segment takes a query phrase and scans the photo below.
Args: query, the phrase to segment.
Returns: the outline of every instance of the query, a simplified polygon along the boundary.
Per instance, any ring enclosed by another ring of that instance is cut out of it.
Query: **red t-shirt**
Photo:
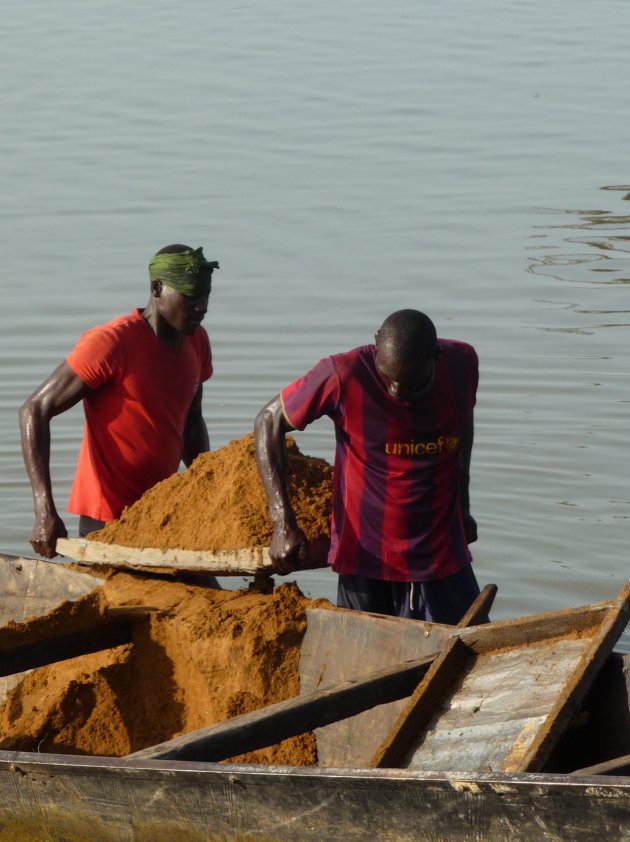
[[[207,332],[200,326],[192,336],[185,336],[180,348],[170,348],[160,343],[138,310],[85,332],[67,358],[67,363],[77,376],[92,390],[84,400],[85,425],[76,474],[70,495],[68,511],[103,521],[116,519],[125,507],[137,501],[147,489],[177,471],[183,452],[183,433],[188,412],[197,388],[212,375],[211,350]]]
[[[462,434],[471,423],[478,381],[478,359],[473,347],[463,342],[440,339],[438,361],[433,382],[417,400],[408,401],[391,398],[376,370],[373,344],[321,360],[311,371],[281,392],[286,419],[295,429],[302,429],[317,418],[327,414],[335,423],[336,445],[329,563],[337,573],[394,581],[424,581],[443,578],[465,567],[472,559],[465,537],[459,499]]]

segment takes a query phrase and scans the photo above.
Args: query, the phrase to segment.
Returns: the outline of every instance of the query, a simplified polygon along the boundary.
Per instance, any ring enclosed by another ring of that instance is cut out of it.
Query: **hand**
[[[274,570],[278,573],[285,575],[299,568],[300,564],[304,562],[308,555],[308,542],[304,534],[298,527],[287,524],[283,524],[275,528],[269,551]]]
[[[472,516],[469,511],[462,511],[463,523],[466,540],[468,544],[475,542],[477,539],[477,525],[476,521]]]
[[[30,538],[30,542],[33,549],[36,553],[46,558],[51,559],[57,555],[56,548],[57,539],[61,537],[65,538],[68,534],[64,523],[58,515],[55,513],[37,517]]]

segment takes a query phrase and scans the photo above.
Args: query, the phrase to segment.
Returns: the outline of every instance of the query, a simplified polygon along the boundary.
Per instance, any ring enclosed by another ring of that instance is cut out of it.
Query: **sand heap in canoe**
[[[269,596],[252,591],[225,591],[136,576],[128,573],[114,573],[101,586],[75,602],[65,602],[48,615],[17,624],[12,622],[0,629],[0,651],[64,635],[88,635],[114,609],[136,607],[132,616],[133,642],[35,669],[10,691],[0,710],[0,748],[52,753],[121,756],[299,694],[298,654],[306,627],[306,606],[315,605],[332,608],[325,600],[306,600],[295,584],[282,584]],[[308,733],[238,758],[243,762],[306,765],[317,763],[314,735]]]
[[[151,488],[134,504],[124,510],[120,518],[89,536],[91,540],[132,547],[154,547],[162,549],[185,549],[214,552],[221,549],[235,549],[269,545],[273,533],[265,495],[256,466],[253,434],[248,434],[218,450],[200,454],[186,471],[174,475]],[[332,468],[325,460],[301,454],[293,438],[287,437],[289,492],[298,523],[309,541],[329,537],[332,485]]]

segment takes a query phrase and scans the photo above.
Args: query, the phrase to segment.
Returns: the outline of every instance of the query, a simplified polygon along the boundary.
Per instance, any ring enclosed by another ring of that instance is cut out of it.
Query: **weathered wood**
[[[459,675],[469,664],[473,656],[468,648],[457,638],[450,640],[445,648],[436,659],[423,681],[414,691],[411,698],[397,719],[391,733],[374,755],[370,765],[374,768],[382,768],[402,766],[407,755],[415,743],[418,733],[422,731],[432,714],[442,703],[448,692],[452,690],[453,676]]]
[[[452,627],[443,625],[347,610],[307,609],[307,627],[300,653],[300,695],[364,676],[368,672],[410,659],[435,653],[445,644]],[[315,731],[319,766],[368,767],[377,748],[390,731],[405,703],[403,699],[371,708],[353,717],[345,718]],[[496,585],[487,585],[478,596],[470,610],[462,620],[462,624],[486,619],[497,590]]]
[[[570,773],[573,776],[596,775],[626,775],[630,773],[630,753],[598,764],[597,764],[574,771]]]
[[[10,621],[22,622],[28,618],[45,615],[64,602],[77,600],[101,585],[103,580],[92,575],[68,569],[62,564],[47,560],[4,554],[0,554],[0,628]]]
[[[110,623],[100,618],[93,628],[82,630],[80,634],[73,634],[54,637],[49,636],[46,640],[27,645],[4,648],[0,653],[0,676],[7,676],[27,671],[39,667],[122,645],[132,641],[132,624],[126,620],[119,620]]]
[[[22,842],[167,842],[243,842],[252,838],[264,842],[320,842],[334,838],[350,842],[362,842],[366,839],[421,842],[590,842],[594,839],[630,842],[630,779],[604,779],[534,774],[451,774],[402,770],[323,770],[308,768],[236,766],[170,761],[121,761],[115,758],[91,758],[0,751],[0,838]]]
[[[81,539],[57,539],[56,550],[60,555],[74,559],[81,564],[104,565],[126,568],[171,569],[194,572],[205,572],[220,576],[253,575],[261,571],[274,572],[267,547],[257,547],[209,552],[181,549],[137,548]],[[323,540],[310,542],[308,559],[300,565],[300,570],[326,568],[329,541]]]
[[[488,584],[482,590],[458,624],[458,628],[465,628],[489,622],[489,613],[495,598],[498,589],[496,584]]]
[[[565,685],[548,714],[542,727],[537,732],[528,750],[520,757],[518,752],[515,757],[506,759],[505,771],[540,771],[544,765],[560,735],[568,726],[571,720],[580,708],[587,693],[630,619],[630,580],[628,580],[615,600],[610,603],[609,609],[593,637],[591,644],[585,648],[579,663],[569,674]]]
[[[433,662],[434,656],[406,663],[399,664],[356,681],[349,681],[337,686],[281,702],[184,735],[129,755],[133,758],[218,761],[269,746],[348,716],[352,716],[373,706],[408,696]]]
[[[390,668],[392,664],[425,657],[437,653],[448,639],[453,627],[341,609],[308,608],[307,613],[307,628],[301,645],[299,667],[301,696],[346,682],[358,679],[373,671]],[[319,766],[350,767],[366,767],[375,750],[385,737],[404,703],[404,699],[373,707],[353,717],[349,717],[315,730]]]
[[[451,664],[439,659],[414,693],[396,722],[391,735],[374,758],[375,765],[405,765],[411,768],[442,769],[456,767],[465,770],[535,771],[542,768],[553,747],[582,703],[599,670],[628,621],[630,610],[630,585],[628,581],[616,600],[575,611],[552,612],[537,617],[454,632],[455,636],[470,654]],[[451,692],[444,692],[450,680]],[[435,710],[428,719],[425,712]]]
[[[591,687],[579,713],[574,718],[566,732],[558,742],[544,768],[544,772],[559,773],[568,773],[630,753],[630,654],[613,653],[608,659]]]

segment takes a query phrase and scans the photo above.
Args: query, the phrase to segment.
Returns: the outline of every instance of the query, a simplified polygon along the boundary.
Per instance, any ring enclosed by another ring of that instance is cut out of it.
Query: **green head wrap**
[[[189,297],[208,296],[210,292],[212,271],[220,266],[217,261],[207,261],[203,255],[202,246],[197,249],[174,253],[159,253],[153,256],[149,264],[149,275],[151,281],[158,280],[182,294]]]

